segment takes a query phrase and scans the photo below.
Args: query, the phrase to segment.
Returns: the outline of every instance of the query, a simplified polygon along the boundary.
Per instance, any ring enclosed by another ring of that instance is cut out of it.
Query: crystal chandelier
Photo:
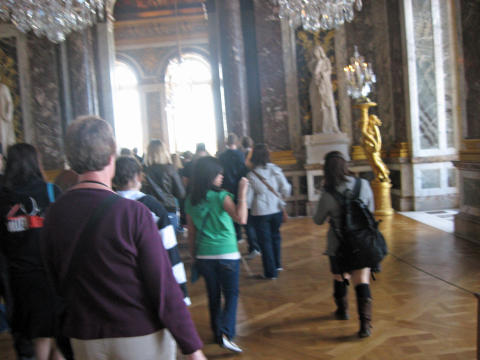
[[[359,11],[362,9],[362,0],[273,0],[274,5],[279,6],[279,14],[280,18],[292,19],[292,25],[296,27],[302,25],[303,29],[311,31],[326,30],[332,29],[342,25],[346,22],[351,22],[354,17],[354,7]]]
[[[25,33],[32,30],[36,36],[45,36],[52,42],[57,43],[65,40],[66,36],[72,31],[78,31],[96,22],[97,17],[103,21],[104,13],[104,0],[0,0],[0,20],[6,21],[10,20],[19,30]]]
[[[376,83],[376,77],[373,72],[371,64],[364,61],[364,57],[359,54],[357,46],[354,46],[354,55],[350,58],[351,64],[344,67],[347,87],[347,92],[354,100],[360,101],[369,102],[368,96],[372,89],[374,83]]]

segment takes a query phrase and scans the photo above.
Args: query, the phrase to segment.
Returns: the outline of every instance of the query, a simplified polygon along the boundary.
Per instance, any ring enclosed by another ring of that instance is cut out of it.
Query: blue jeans
[[[281,262],[281,239],[280,228],[282,221],[282,212],[261,216],[252,216],[252,222],[255,228],[257,236],[257,240],[262,252],[262,259],[264,272],[264,276],[268,278],[277,277],[278,273],[277,269],[282,267]]]
[[[175,233],[180,232],[183,230],[183,229],[180,224],[179,219],[176,212],[168,212],[168,217],[172,226],[174,227]]]
[[[223,333],[230,339],[235,338],[236,315],[239,291],[239,260],[201,259],[197,259],[198,270],[205,280],[208,295],[210,316],[211,328],[214,334],[216,341],[220,343]],[[224,308],[221,307],[221,297],[222,293],[224,297]]]
[[[260,248],[257,241],[257,237],[255,229],[252,222],[252,214],[251,216],[250,211],[249,209],[247,224],[244,225],[246,232],[248,244],[248,249],[249,253],[255,250],[260,252]]]
[[[0,304],[0,333],[9,329],[9,327],[7,321],[6,309],[4,304]]]

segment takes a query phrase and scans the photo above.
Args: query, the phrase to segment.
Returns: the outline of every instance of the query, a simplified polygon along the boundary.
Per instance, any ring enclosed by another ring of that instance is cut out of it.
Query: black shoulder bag
[[[343,272],[347,272],[368,267],[372,269],[372,272],[378,272],[380,268],[379,265],[388,252],[385,240],[378,228],[378,223],[368,208],[359,197],[361,186],[361,180],[357,178],[355,184],[353,191],[347,189],[343,195],[336,191],[330,192],[339,204],[342,210],[342,219],[341,224],[335,224],[332,220],[331,225],[335,234],[340,242],[336,255],[335,255],[340,268]]]

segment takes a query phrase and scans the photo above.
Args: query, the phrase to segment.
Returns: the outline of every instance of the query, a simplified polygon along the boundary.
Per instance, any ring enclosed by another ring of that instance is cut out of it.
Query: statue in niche
[[[4,84],[0,83],[0,142],[3,147],[3,153],[6,154],[6,151],[9,145],[15,144],[15,138],[13,118],[13,103],[9,88]]]
[[[322,47],[318,45],[313,48],[312,54],[308,63],[308,67],[312,75],[312,79],[310,83],[309,91],[309,95],[312,114],[312,121],[313,133],[340,133],[337,120],[337,116],[331,81],[331,64]]]

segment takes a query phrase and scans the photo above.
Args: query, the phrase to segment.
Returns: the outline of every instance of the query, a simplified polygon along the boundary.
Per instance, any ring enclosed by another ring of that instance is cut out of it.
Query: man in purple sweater
[[[50,208],[45,220],[42,247],[45,262],[57,291],[66,301],[66,310],[62,327],[63,334],[71,338],[76,360],[116,359],[125,360],[175,359],[175,345],[164,328],[168,329],[184,354],[191,360],[203,360],[202,344],[184,302],[182,293],[173,275],[167,254],[149,210],[139,202],[122,198],[115,199],[115,204],[102,214],[90,236],[82,236],[81,251],[75,254],[81,233],[95,211],[106,199],[115,197],[111,189],[111,182],[115,169],[115,143],[110,126],[99,118],[90,116],[77,119],[69,127],[66,138],[66,152],[70,167],[79,174],[79,183],[63,195]],[[71,268],[72,258],[75,265]]]

